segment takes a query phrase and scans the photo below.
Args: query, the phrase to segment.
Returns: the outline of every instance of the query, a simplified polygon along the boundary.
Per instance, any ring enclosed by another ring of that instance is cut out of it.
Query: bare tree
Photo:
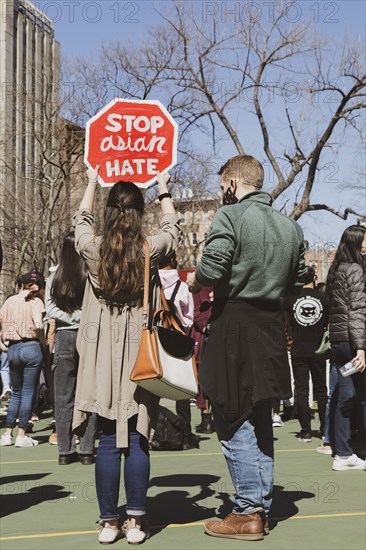
[[[0,204],[3,233],[2,238],[6,256],[5,286],[7,292],[11,291],[15,280],[23,270],[34,268],[43,273],[52,264],[57,262],[60,244],[66,232],[71,227],[71,218],[82,182],[81,176],[84,171],[82,160],[84,145],[84,130],[62,117],[63,102],[52,81],[47,81],[45,75],[42,99],[18,89],[13,92],[23,96],[12,102],[20,107],[15,114],[21,121],[14,134],[8,137],[9,144],[4,143],[2,149],[6,154],[0,159],[2,176],[0,183],[0,194],[7,199]]]
[[[312,201],[313,190],[327,184],[327,171],[332,164],[337,165],[343,144],[351,139],[357,148],[362,142],[362,116],[365,105],[365,60],[361,45],[354,44],[346,37],[340,37],[340,44],[330,43],[318,34],[311,21],[289,23],[288,12],[292,2],[276,3],[267,21],[248,7],[245,20],[220,20],[220,14],[202,15],[199,3],[173,2],[160,11],[161,24],[151,28],[145,43],[138,47],[133,40],[127,47],[115,42],[103,47],[99,63],[91,65],[85,61],[78,61],[78,75],[84,91],[90,89],[96,99],[93,105],[96,111],[109,95],[144,99],[153,96],[163,100],[180,125],[180,149],[182,161],[188,157],[194,143],[205,143],[206,159],[217,170],[222,153],[222,144],[231,145],[233,154],[254,153],[251,146],[252,134],[246,135],[242,128],[243,121],[256,125],[256,137],[262,144],[265,165],[274,177],[270,191],[281,207],[285,206],[292,218],[298,219],[306,212],[326,210],[345,220],[351,214],[364,218],[366,213],[349,207],[341,211],[332,205],[331,192],[329,205]],[[209,139],[212,146],[208,153]]]

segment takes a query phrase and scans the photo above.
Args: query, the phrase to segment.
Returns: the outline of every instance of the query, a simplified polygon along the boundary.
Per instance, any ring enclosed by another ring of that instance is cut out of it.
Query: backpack
[[[162,406],[159,406],[159,415],[155,433],[150,445],[152,450],[182,450],[183,446],[183,432],[181,426],[181,418],[168,409]]]

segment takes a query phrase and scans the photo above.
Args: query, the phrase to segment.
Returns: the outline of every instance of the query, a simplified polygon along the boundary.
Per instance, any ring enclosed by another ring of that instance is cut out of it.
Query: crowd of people
[[[274,458],[273,427],[281,427],[280,402],[286,406],[294,393],[293,415],[300,423],[299,442],[312,442],[312,411],[309,405],[309,376],[317,403],[322,443],[316,451],[333,456],[333,470],[365,469],[365,463],[352,448],[352,433],[357,431],[359,442],[365,442],[366,418],[366,227],[350,226],[342,236],[325,285],[318,285],[314,268],[305,265],[304,233],[296,222],[273,209],[271,195],[262,191],[264,168],[253,156],[239,155],[228,160],[220,172],[224,206],[217,211],[205,243],[200,263],[184,282],[180,279],[175,253],[182,231],[168,187],[169,175],[157,175],[161,215],[159,233],[146,237],[143,224],[144,200],[141,190],[131,182],[117,182],[109,191],[102,234],[95,235],[93,205],[99,167],[87,171],[88,183],[71,231],[65,237],[58,262],[45,281],[37,271],[28,272],[17,280],[18,291],[7,299],[1,309],[1,354],[2,406],[8,405],[1,447],[13,445],[13,433],[18,423],[15,447],[33,447],[39,443],[28,433],[42,385],[48,389],[48,398],[54,405],[55,426],[49,441],[58,445],[59,465],[67,465],[77,461],[89,466],[94,463],[100,518],[99,542],[108,545],[124,535],[131,544],[143,543],[150,534],[145,516],[153,433],[159,416],[159,398],[130,380],[139,347],[143,318],[142,301],[146,239],[150,255],[150,300],[152,312],[161,308],[161,287],[179,327],[194,338],[199,380],[197,403],[202,415],[200,425],[192,429],[190,399],[177,401],[176,408],[183,434],[183,450],[199,447],[199,434],[217,433],[235,490],[233,511],[222,520],[207,520],[204,529],[209,536],[260,541],[269,531],[269,517],[273,494]],[[122,454],[127,518],[122,522],[118,512]],[[328,357],[330,362],[329,387],[326,378]],[[344,377],[345,364],[352,374]]]

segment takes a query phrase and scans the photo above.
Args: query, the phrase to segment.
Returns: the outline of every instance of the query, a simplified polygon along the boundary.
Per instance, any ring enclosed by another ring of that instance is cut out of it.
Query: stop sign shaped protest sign
[[[118,181],[131,181],[142,187],[147,187],[156,181],[156,174],[165,172],[176,164],[177,150],[178,125],[165,108],[159,101],[115,99],[106,106],[87,122],[84,161],[89,168],[93,168],[100,164],[98,181],[103,186],[111,186]]]

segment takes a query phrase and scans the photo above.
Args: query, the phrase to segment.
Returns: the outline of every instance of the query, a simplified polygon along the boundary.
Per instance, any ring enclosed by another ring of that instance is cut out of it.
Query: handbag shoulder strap
[[[178,280],[175,286],[172,294],[169,300],[172,304],[174,307],[174,302],[182,281],[180,280]]]
[[[149,298],[150,276],[150,249],[147,240],[144,241],[145,253],[145,263],[144,284],[143,307],[143,327],[147,328],[148,324],[148,320]]]

